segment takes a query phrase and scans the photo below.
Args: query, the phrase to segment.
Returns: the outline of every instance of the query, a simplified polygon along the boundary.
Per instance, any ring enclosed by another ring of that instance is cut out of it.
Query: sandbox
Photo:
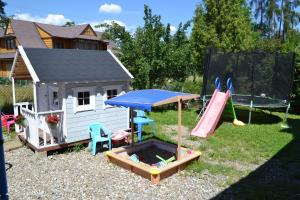
[[[181,156],[180,154],[180,160],[177,159],[177,146],[154,139],[151,139],[146,141],[129,146],[117,148],[107,152],[106,155],[108,161],[133,172],[141,176],[150,180],[154,184],[158,184],[161,180],[170,176],[179,171],[183,170],[187,165],[191,161],[199,158],[202,152],[191,150],[186,148],[180,147]],[[157,155],[165,159],[175,156],[177,160],[171,162],[164,166],[153,166],[151,165],[160,161],[156,156]],[[133,154],[136,154],[139,158],[139,162],[134,161],[129,157]]]

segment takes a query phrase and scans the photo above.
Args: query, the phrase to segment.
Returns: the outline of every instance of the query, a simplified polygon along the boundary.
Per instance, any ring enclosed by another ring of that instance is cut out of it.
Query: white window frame
[[[122,91],[122,85],[111,85],[107,86],[103,86],[104,93],[103,98],[103,107],[104,109],[109,108],[114,108],[115,106],[107,105],[104,103],[107,99],[108,101],[107,96],[107,90],[112,90],[116,89],[117,91],[117,96],[121,95],[125,93],[126,92]]]
[[[93,86],[89,87],[81,87],[73,88],[73,99],[74,113],[79,112],[91,110],[95,110],[96,98],[96,86]],[[78,105],[78,92],[89,92],[90,94],[90,104],[88,105]]]

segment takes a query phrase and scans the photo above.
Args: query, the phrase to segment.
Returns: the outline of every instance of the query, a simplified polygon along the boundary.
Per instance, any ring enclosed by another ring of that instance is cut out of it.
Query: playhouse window
[[[49,89],[49,98],[50,106],[50,110],[55,110],[59,109],[59,102],[58,89],[59,88],[55,87],[50,86]]]
[[[122,88],[122,86],[120,85],[114,85],[110,86],[105,86],[104,89],[104,101],[112,98],[117,96],[121,94]],[[104,109],[109,108],[111,108],[115,106],[107,105],[104,104]]]
[[[78,92],[78,104],[79,106],[84,105],[89,105],[90,103],[90,92],[88,91],[84,91],[86,92]]]
[[[111,89],[107,90],[107,99],[110,99],[117,96],[118,94],[118,90],[116,89]]]
[[[52,96],[53,97],[52,100],[52,104],[53,106],[57,106],[57,108],[59,103],[58,102],[58,92],[57,91],[53,91]]]
[[[77,88],[73,89],[74,93],[74,102],[75,112],[82,111],[90,110],[94,110],[95,108],[95,87],[87,87],[85,88]]]

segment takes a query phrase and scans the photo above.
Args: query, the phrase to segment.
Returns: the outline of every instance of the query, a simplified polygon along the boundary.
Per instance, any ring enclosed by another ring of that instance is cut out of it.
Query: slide
[[[226,93],[222,92],[220,92],[217,88],[214,92],[212,97],[203,115],[197,125],[192,131],[191,135],[200,137],[205,138],[207,137],[214,132],[215,129],[221,116],[223,111],[230,96],[230,92],[228,89]]]

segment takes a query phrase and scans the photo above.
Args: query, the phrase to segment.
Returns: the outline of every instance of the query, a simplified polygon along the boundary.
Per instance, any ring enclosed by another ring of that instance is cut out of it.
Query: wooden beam
[[[190,94],[192,95],[188,95],[178,96],[172,97],[159,102],[153,104],[154,108],[155,106],[159,106],[167,104],[174,103],[178,101],[178,97],[180,97],[182,101],[184,101],[194,99],[201,97],[200,96],[196,94]]]
[[[177,160],[180,160],[181,154],[181,131],[182,133],[181,129],[182,131],[181,122],[181,115],[182,101],[182,97],[178,97],[178,140],[177,155]]]
[[[13,101],[13,105],[17,104],[16,103],[16,99],[15,88],[15,84],[13,76],[11,79],[12,81],[12,89]]]
[[[130,112],[131,126],[131,145],[135,144],[134,143],[134,123],[133,110],[134,109],[130,108]]]

